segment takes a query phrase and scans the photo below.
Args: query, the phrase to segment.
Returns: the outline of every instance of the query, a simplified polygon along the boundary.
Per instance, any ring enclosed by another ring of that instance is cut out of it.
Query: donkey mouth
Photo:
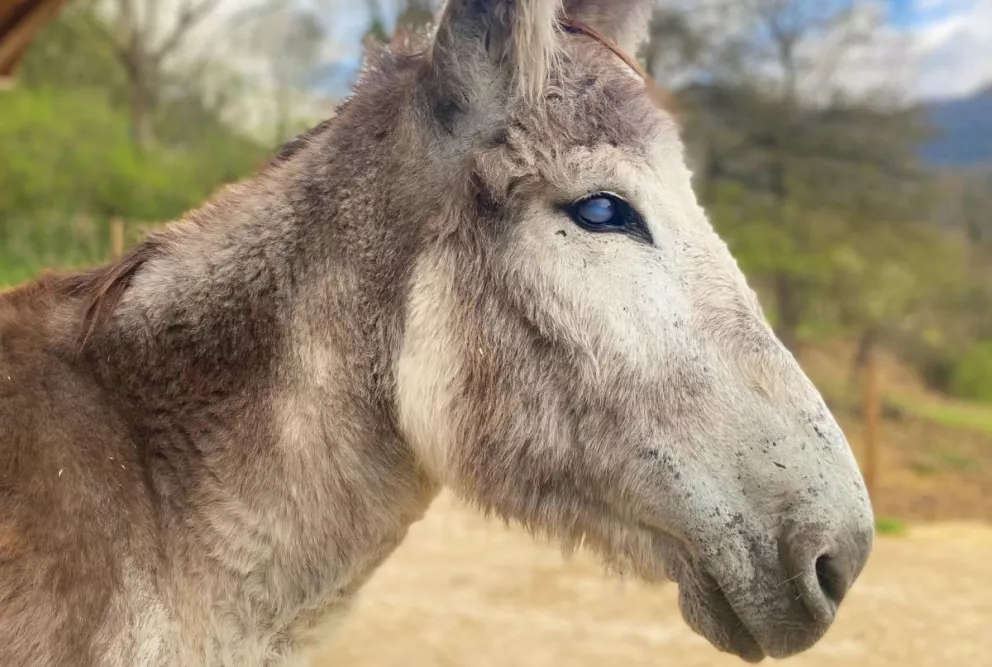
[[[717,649],[737,656],[748,663],[759,663],[768,656],[747,626],[743,618],[738,614],[727,595],[714,578],[704,574],[699,581],[689,585],[680,584],[679,603],[684,619],[693,630],[705,638]]]

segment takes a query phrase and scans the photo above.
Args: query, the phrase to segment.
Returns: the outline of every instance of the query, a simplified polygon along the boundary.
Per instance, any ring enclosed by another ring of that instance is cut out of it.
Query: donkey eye
[[[580,227],[593,232],[616,232],[627,233],[644,241],[651,242],[651,237],[641,217],[631,205],[619,196],[609,193],[598,193],[576,201],[565,207],[565,211]]]
[[[602,196],[583,201],[576,206],[576,215],[586,224],[592,226],[620,226],[624,222],[617,202],[611,198]]]

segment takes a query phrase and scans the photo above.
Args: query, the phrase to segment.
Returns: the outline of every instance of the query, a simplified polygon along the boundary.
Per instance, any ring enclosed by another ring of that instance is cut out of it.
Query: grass
[[[921,477],[929,477],[938,473],[938,467],[931,461],[917,458],[911,460],[907,463],[908,467],[917,475]]]
[[[938,462],[946,467],[959,472],[975,468],[978,464],[975,460],[970,457],[949,451],[934,452],[934,457]]]
[[[918,399],[908,399],[894,395],[888,395],[887,399],[892,403],[912,415],[938,424],[948,428],[975,431],[992,437],[992,405],[969,403],[947,400],[938,400],[926,401]]]
[[[932,393],[882,386],[882,398],[885,403],[899,409],[911,417],[925,420],[950,429],[973,431],[992,437],[992,403],[971,402],[944,397]],[[815,375],[815,383],[831,407],[843,410],[857,409],[861,402],[861,395],[848,396],[844,375],[835,370],[843,365],[826,367],[820,364]]]
[[[916,474],[925,477],[935,475],[942,471],[951,471],[958,473],[974,470],[980,466],[980,462],[969,456],[953,451],[938,448],[933,445],[926,445],[926,453],[910,458],[907,464]]]
[[[906,524],[900,519],[888,517],[880,517],[876,519],[875,526],[876,531],[879,535],[894,536],[901,536],[905,534],[907,529]]]

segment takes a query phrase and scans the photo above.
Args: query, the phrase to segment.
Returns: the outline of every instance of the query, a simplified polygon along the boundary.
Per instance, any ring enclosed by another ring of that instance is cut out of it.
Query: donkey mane
[[[117,261],[82,275],[79,284],[73,291],[87,294],[89,298],[82,320],[79,342],[80,349],[84,348],[91,335],[111,318],[117,305],[136,274],[148,261],[162,252],[164,240],[157,235],[148,237],[139,246],[127,253]]]
[[[332,125],[335,119],[333,117],[323,121],[286,142],[281,147],[270,159],[263,169],[265,171],[279,166],[289,161],[301,152],[309,145],[310,141],[329,129]]]
[[[59,296],[84,299],[86,303],[82,320],[78,332],[78,352],[82,351],[92,334],[109,320],[135,274],[151,259],[160,254],[165,241],[158,235],[151,235],[139,245],[118,259],[103,265],[78,272],[49,270],[42,273],[33,280],[6,290],[0,290],[0,300],[30,302],[38,297]]]

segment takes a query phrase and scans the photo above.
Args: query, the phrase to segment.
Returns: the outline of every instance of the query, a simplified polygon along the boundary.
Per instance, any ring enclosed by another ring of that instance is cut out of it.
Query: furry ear
[[[532,100],[539,96],[557,59],[559,46],[558,21],[561,11],[561,0],[448,0],[439,23],[432,54],[432,64],[439,80],[447,80],[456,86],[492,88],[495,77],[508,74],[520,95]],[[472,96],[467,89],[459,97],[467,99]]]
[[[567,0],[565,7],[568,16],[577,19],[594,28],[608,38],[629,55],[635,57],[638,50],[647,39],[652,12],[655,5],[655,0]]]

